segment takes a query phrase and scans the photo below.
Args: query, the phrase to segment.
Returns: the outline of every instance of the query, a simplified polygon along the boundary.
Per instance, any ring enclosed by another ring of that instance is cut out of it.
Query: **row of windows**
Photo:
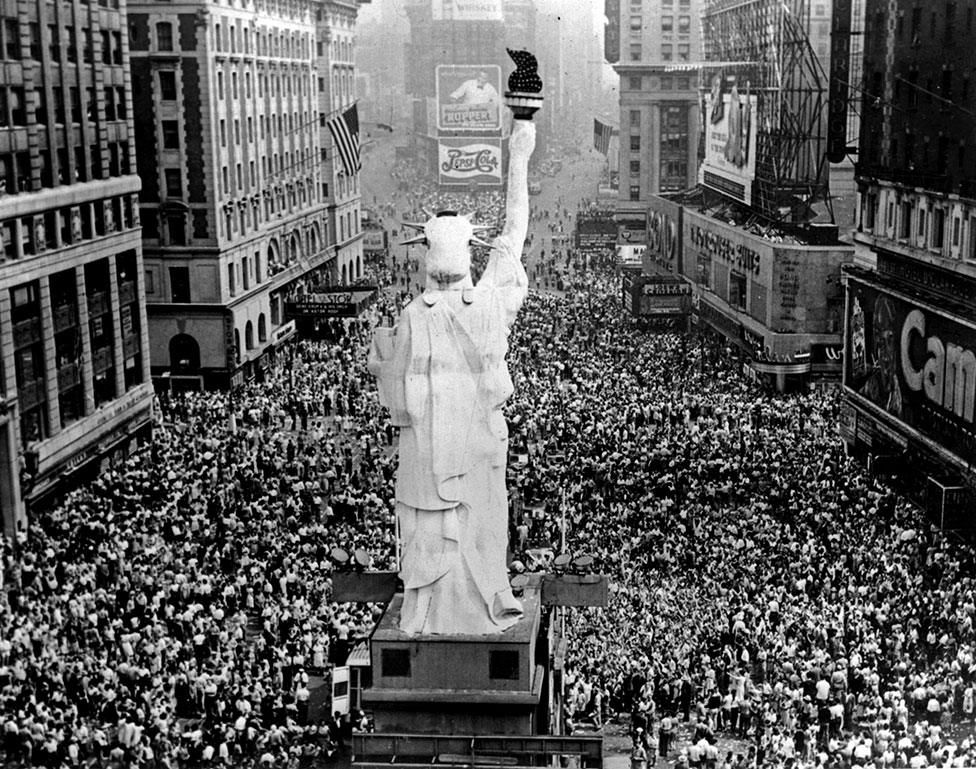
[[[2,260],[12,260],[37,255],[48,251],[82,243],[117,231],[119,227],[130,229],[136,226],[133,197],[117,197],[104,202],[84,203],[78,206],[50,210],[40,214],[5,220],[0,224],[0,236],[2,240]]]
[[[927,31],[930,39],[936,39],[941,28],[943,39],[947,42],[951,42],[955,34],[960,31],[963,25],[966,32],[972,32],[974,25],[974,8],[970,4],[966,9],[964,22],[961,14],[957,14],[957,3],[953,0],[948,0],[945,4],[942,20],[943,24],[939,24],[939,12],[933,9],[928,16]],[[926,32],[923,15],[925,8],[918,6],[912,9],[909,32],[912,43],[920,46],[923,36]],[[873,22],[875,31],[883,33],[886,27],[886,12],[882,10],[876,13]],[[901,40],[905,32],[905,13],[899,13],[896,20],[896,36]]]
[[[82,108],[79,88],[69,87],[67,95],[61,87],[51,88],[53,114],[49,115],[45,88],[38,88],[34,90],[35,113],[33,123],[46,124],[50,116],[57,125],[66,125],[70,116],[70,122],[80,124],[82,120]],[[0,127],[19,126],[28,126],[27,95],[24,88],[20,86],[0,86]],[[125,88],[107,86],[103,88],[104,102],[104,120],[125,120],[127,116],[127,105]],[[94,87],[87,87],[86,93],[85,113],[90,121],[98,119]]]
[[[686,77],[679,77],[675,78],[668,76],[664,76],[659,79],[658,83],[660,90],[690,90],[691,86],[690,78]],[[639,91],[643,90],[644,81],[641,76],[628,76],[628,90]],[[658,79],[653,77],[652,83]]]
[[[266,121],[264,115],[258,115],[258,140],[265,140],[269,131],[272,138],[280,136],[284,137],[303,130],[310,131],[311,127],[315,125],[316,119],[308,117],[309,112],[303,113],[306,119],[302,120],[300,114],[296,112],[294,114],[273,116]],[[227,120],[222,118],[218,121],[218,134],[221,147],[227,147],[228,141]],[[239,118],[233,118],[233,143],[239,147],[242,142],[241,122]],[[255,140],[255,134],[253,117],[249,116],[245,120],[246,130],[246,141],[252,144]],[[178,121],[162,121],[174,125]],[[178,148],[178,146],[165,148]]]
[[[310,92],[310,84],[309,73],[286,75],[273,74],[266,76],[264,72],[259,72],[257,78],[257,97],[263,97],[267,89],[267,96],[308,96]],[[239,88],[239,79],[237,71],[231,71],[229,80],[230,84],[229,95],[234,99],[240,98],[243,91],[243,98],[248,99],[252,97],[252,75],[250,71],[244,71],[243,88]],[[217,97],[223,101],[225,94],[225,74],[223,70],[217,69]]]
[[[54,187],[56,181],[58,186],[104,178],[104,171],[112,178],[131,173],[128,142],[107,142],[108,164],[104,165],[102,149],[99,145],[90,145],[87,158],[83,145],[75,145],[72,158],[69,148],[61,147],[53,154],[48,150],[39,150],[39,174],[35,179],[30,153],[26,151],[0,153],[0,189],[5,194],[14,194]]]
[[[690,61],[690,45],[682,43],[677,45],[677,57],[675,60],[675,45],[668,43],[663,43],[660,48],[660,59],[665,62],[670,61]],[[630,61],[642,61],[643,53],[643,45],[631,42],[629,49]]]

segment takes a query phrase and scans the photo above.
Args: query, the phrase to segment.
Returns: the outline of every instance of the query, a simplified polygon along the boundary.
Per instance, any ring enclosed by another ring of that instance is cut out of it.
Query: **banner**
[[[850,70],[852,23],[852,0],[833,0],[831,16],[832,20],[828,112],[827,153],[828,160],[832,163],[842,162],[847,155],[848,98],[851,74]]]
[[[432,20],[437,21],[504,21],[504,17],[502,0],[432,0]]]
[[[501,126],[501,68],[497,65],[437,65],[436,70],[437,126],[441,131],[497,131]]]
[[[849,282],[849,316],[845,325],[847,333],[844,383],[848,391],[869,401],[899,421],[931,439],[967,463],[976,462],[976,329],[960,319],[920,306],[909,300],[885,293],[879,288],[852,278]]]
[[[734,83],[726,93],[726,82],[721,74],[716,74],[713,79],[711,92],[705,96],[705,155],[701,170],[701,180],[704,185],[751,206],[752,184],[755,177],[757,97],[748,93],[749,87],[748,82],[742,94]]]
[[[490,138],[441,138],[438,143],[439,150],[438,169],[440,183],[461,185],[476,184],[498,186],[502,185],[502,159],[501,140]]]

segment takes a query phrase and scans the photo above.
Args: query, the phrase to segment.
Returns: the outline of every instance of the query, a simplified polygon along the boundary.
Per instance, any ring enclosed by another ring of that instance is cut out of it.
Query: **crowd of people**
[[[735,766],[827,767],[960,766],[976,764],[972,727],[976,689],[972,550],[931,530],[920,513],[846,457],[836,434],[838,392],[829,388],[781,397],[744,378],[730,351],[700,336],[647,332],[623,313],[612,262],[580,255],[560,234],[572,233],[575,201],[535,209],[527,264],[534,285],[510,339],[510,366],[517,389],[507,407],[514,458],[509,467],[514,558],[538,569],[565,537],[570,552],[591,554],[610,581],[609,607],[570,611],[565,713],[568,729],[617,719],[631,726],[638,760],[717,769]],[[332,548],[366,549],[378,569],[395,567],[392,491],[396,436],[380,407],[365,361],[373,326],[418,291],[418,259],[401,252],[370,276],[383,288],[376,306],[329,341],[298,341],[283,349],[263,379],[233,391],[160,396],[150,445],[49,511],[35,514],[16,542],[6,543],[6,591],[0,605],[0,718],[3,756],[12,766],[75,767],[304,766],[326,761],[341,748],[353,725],[316,700],[317,684],[373,629],[383,607],[332,602]],[[496,193],[446,196],[428,185],[406,187],[399,217],[423,222],[426,209],[459,208],[497,225],[504,203]],[[719,750],[720,740],[732,738],[735,750]]]

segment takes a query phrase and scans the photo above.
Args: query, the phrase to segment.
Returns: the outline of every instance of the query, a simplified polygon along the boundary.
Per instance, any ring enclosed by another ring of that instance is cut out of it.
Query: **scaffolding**
[[[775,222],[799,224],[811,217],[811,203],[820,202],[829,208],[828,167],[826,156],[827,114],[827,76],[809,41],[810,11],[807,0],[706,0],[702,20],[705,57],[701,70],[701,88],[706,92],[716,74],[756,95],[756,159],[750,206],[761,216]],[[705,186],[710,187],[706,174]]]

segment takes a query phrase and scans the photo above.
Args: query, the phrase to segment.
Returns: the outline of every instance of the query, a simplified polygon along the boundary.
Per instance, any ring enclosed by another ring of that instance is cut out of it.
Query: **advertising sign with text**
[[[643,257],[648,263],[646,271],[651,272],[650,263],[656,264],[673,273],[679,273],[679,259],[681,251],[681,221],[682,207],[675,202],[655,196],[651,196],[648,203],[647,220],[647,249]]]
[[[713,80],[711,93],[705,96],[706,117],[705,128],[705,155],[701,170],[703,184],[729,197],[751,205],[752,183],[755,177],[756,147],[756,121],[757,96],[747,93],[748,85],[742,94],[735,83],[726,91],[726,81],[717,73]]]
[[[439,140],[438,174],[440,184],[457,185],[477,184],[481,185],[500,186],[502,182],[502,153],[500,139],[484,138],[473,139],[443,138]]]
[[[503,21],[504,17],[502,0],[432,0],[432,20],[437,21]]]
[[[883,292],[875,287],[851,278],[849,288],[846,349],[850,351],[844,366],[844,383],[847,388],[920,433],[930,438],[967,463],[976,462],[976,329],[955,318]]]
[[[497,65],[437,65],[436,71],[437,126],[440,131],[477,131],[482,132],[497,131],[501,126],[501,68]]]

